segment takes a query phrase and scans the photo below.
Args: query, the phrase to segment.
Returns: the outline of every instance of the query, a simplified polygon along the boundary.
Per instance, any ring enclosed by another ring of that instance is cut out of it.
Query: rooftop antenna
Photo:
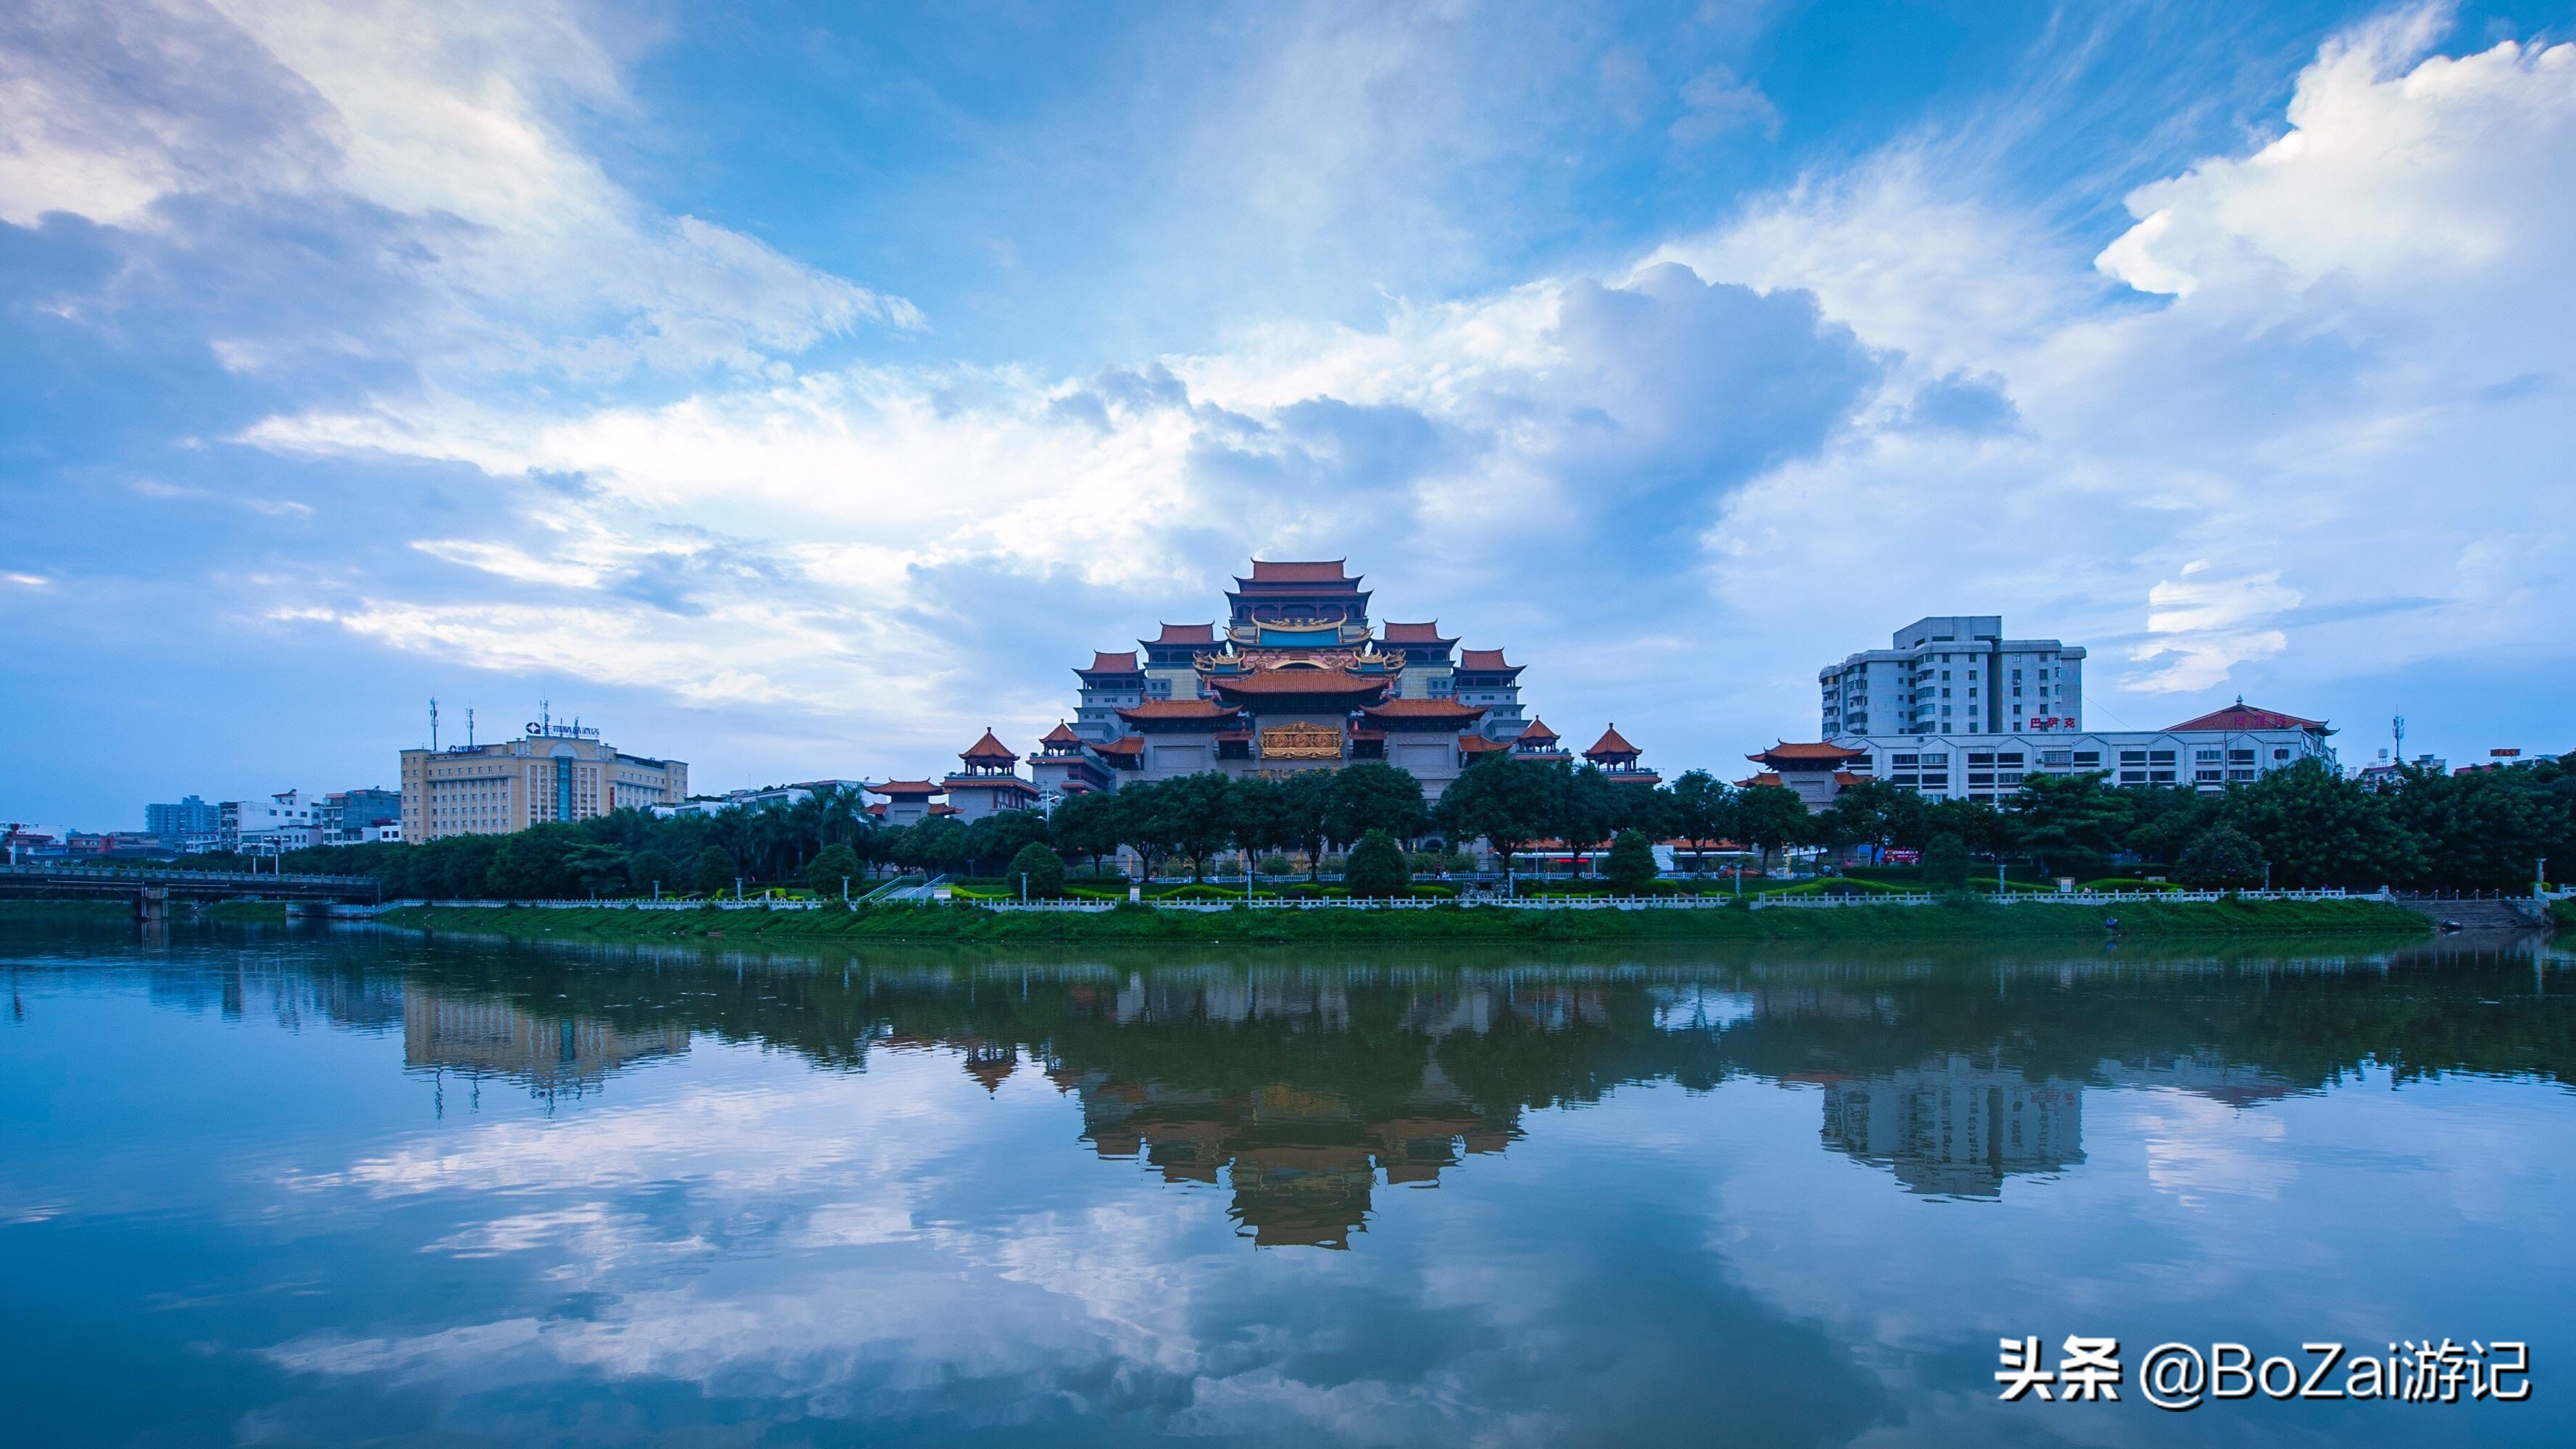
[[[550,699],[541,698],[541,709],[540,713],[541,735],[550,736],[551,732]]]
[[[432,696],[429,701],[430,745],[432,752],[436,752],[438,748],[438,722],[439,714],[437,700]]]
[[[2401,764],[2405,762],[2404,741],[2406,730],[2405,717],[2401,714],[2392,717],[2392,729],[2394,740],[2396,761]]]
[[[468,745],[469,749],[473,748],[475,743],[474,717],[475,711],[470,706],[467,711],[468,729]]]

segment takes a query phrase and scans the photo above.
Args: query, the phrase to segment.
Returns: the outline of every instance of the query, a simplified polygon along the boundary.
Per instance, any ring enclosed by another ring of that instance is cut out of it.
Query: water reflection
[[[1824,1096],[1824,1142],[1856,1158],[1892,1168],[1897,1181],[1909,1192],[1958,1198],[1998,1198],[2007,1174],[2052,1173],[2082,1162],[2080,1085],[2063,1079],[2026,1080],[2020,1073],[1954,1056],[1939,1063],[1859,1080],[1830,1082]]]
[[[403,983],[400,1010],[406,1067],[457,1074],[477,1084],[485,1077],[507,1078],[524,1084],[532,1094],[550,1100],[560,1095],[580,1096],[626,1066],[688,1051],[691,1033],[685,1025],[668,1021],[623,1028],[597,1018],[537,1015],[497,996],[450,992],[414,980]]]

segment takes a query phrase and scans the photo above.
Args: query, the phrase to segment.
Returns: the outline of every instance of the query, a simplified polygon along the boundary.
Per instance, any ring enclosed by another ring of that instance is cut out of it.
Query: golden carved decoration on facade
[[[1259,733],[1259,755],[1265,759],[1311,760],[1336,759],[1342,756],[1343,738],[1341,730],[1326,726],[1292,724],[1263,728]]]

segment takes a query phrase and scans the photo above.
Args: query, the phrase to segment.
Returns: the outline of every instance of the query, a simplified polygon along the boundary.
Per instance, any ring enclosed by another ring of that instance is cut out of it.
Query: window
[[[1982,787],[1990,789],[1995,783],[1995,776],[1990,772],[1980,772],[1973,770],[1967,775],[1967,782],[1970,787],[1975,788]]]
[[[2026,760],[2022,751],[2004,751],[1997,754],[1996,761],[1999,766],[2010,768],[2022,766]]]
[[[2073,763],[2071,750],[2047,750],[2042,752],[2042,765],[2050,767],[2067,767]]]
[[[2276,761],[2287,761],[2290,757],[2290,750],[2285,747],[2273,749],[2272,758]]]
[[[2119,784],[2136,784],[2145,782],[2145,771],[2141,769],[2124,769],[2119,772]]]
[[[1995,764],[1995,755],[1990,752],[1971,752],[1968,756],[1968,763],[1971,768],[1985,767],[1990,768]]]
[[[2215,763],[2221,759],[2221,751],[2216,749],[2204,748],[2195,750],[2194,757],[2196,763]]]
[[[2149,772],[2150,783],[2174,783],[2177,773],[2171,769],[2154,769]]]
[[[2072,763],[2078,767],[2098,767],[2102,763],[2100,751],[2074,751]]]
[[[2253,764],[2256,759],[2256,750],[2249,748],[2232,748],[2227,751],[2228,762],[2232,764]]]
[[[2249,768],[2232,768],[2228,772],[2230,780],[2242,782],[2251,782],[2258,772]]]
[[[2019,771],[2006,771],[1998,774],[1998,785],[2006,787],[2018,787],[2024,775]]]
[[[2123,766],[2142,765],[2146,764],[2146,752],[2142,750],[2121,750],[2120,755],[2120,762]]]
[[[2170,765],[2176,762],[2176,751],[2169,749],[2162,750],[2150,750],[2149,755],[2149,763],[2155,765]]]
[[[2215,783],[2222,780],[2222,771],[2214,768],[2196,768],[2194,774],[2194,783]]]

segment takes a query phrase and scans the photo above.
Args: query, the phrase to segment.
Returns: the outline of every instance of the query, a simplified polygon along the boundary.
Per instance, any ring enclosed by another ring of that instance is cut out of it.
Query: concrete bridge
[[[0,865],[0,898],[77,899],[125,899],[134,902],[136,919],[147,925],[163,922],[170,901],[275,900],[291,903],[374,903],[381,899],[380,883],[370,877],[93,867],[44,864]]]

